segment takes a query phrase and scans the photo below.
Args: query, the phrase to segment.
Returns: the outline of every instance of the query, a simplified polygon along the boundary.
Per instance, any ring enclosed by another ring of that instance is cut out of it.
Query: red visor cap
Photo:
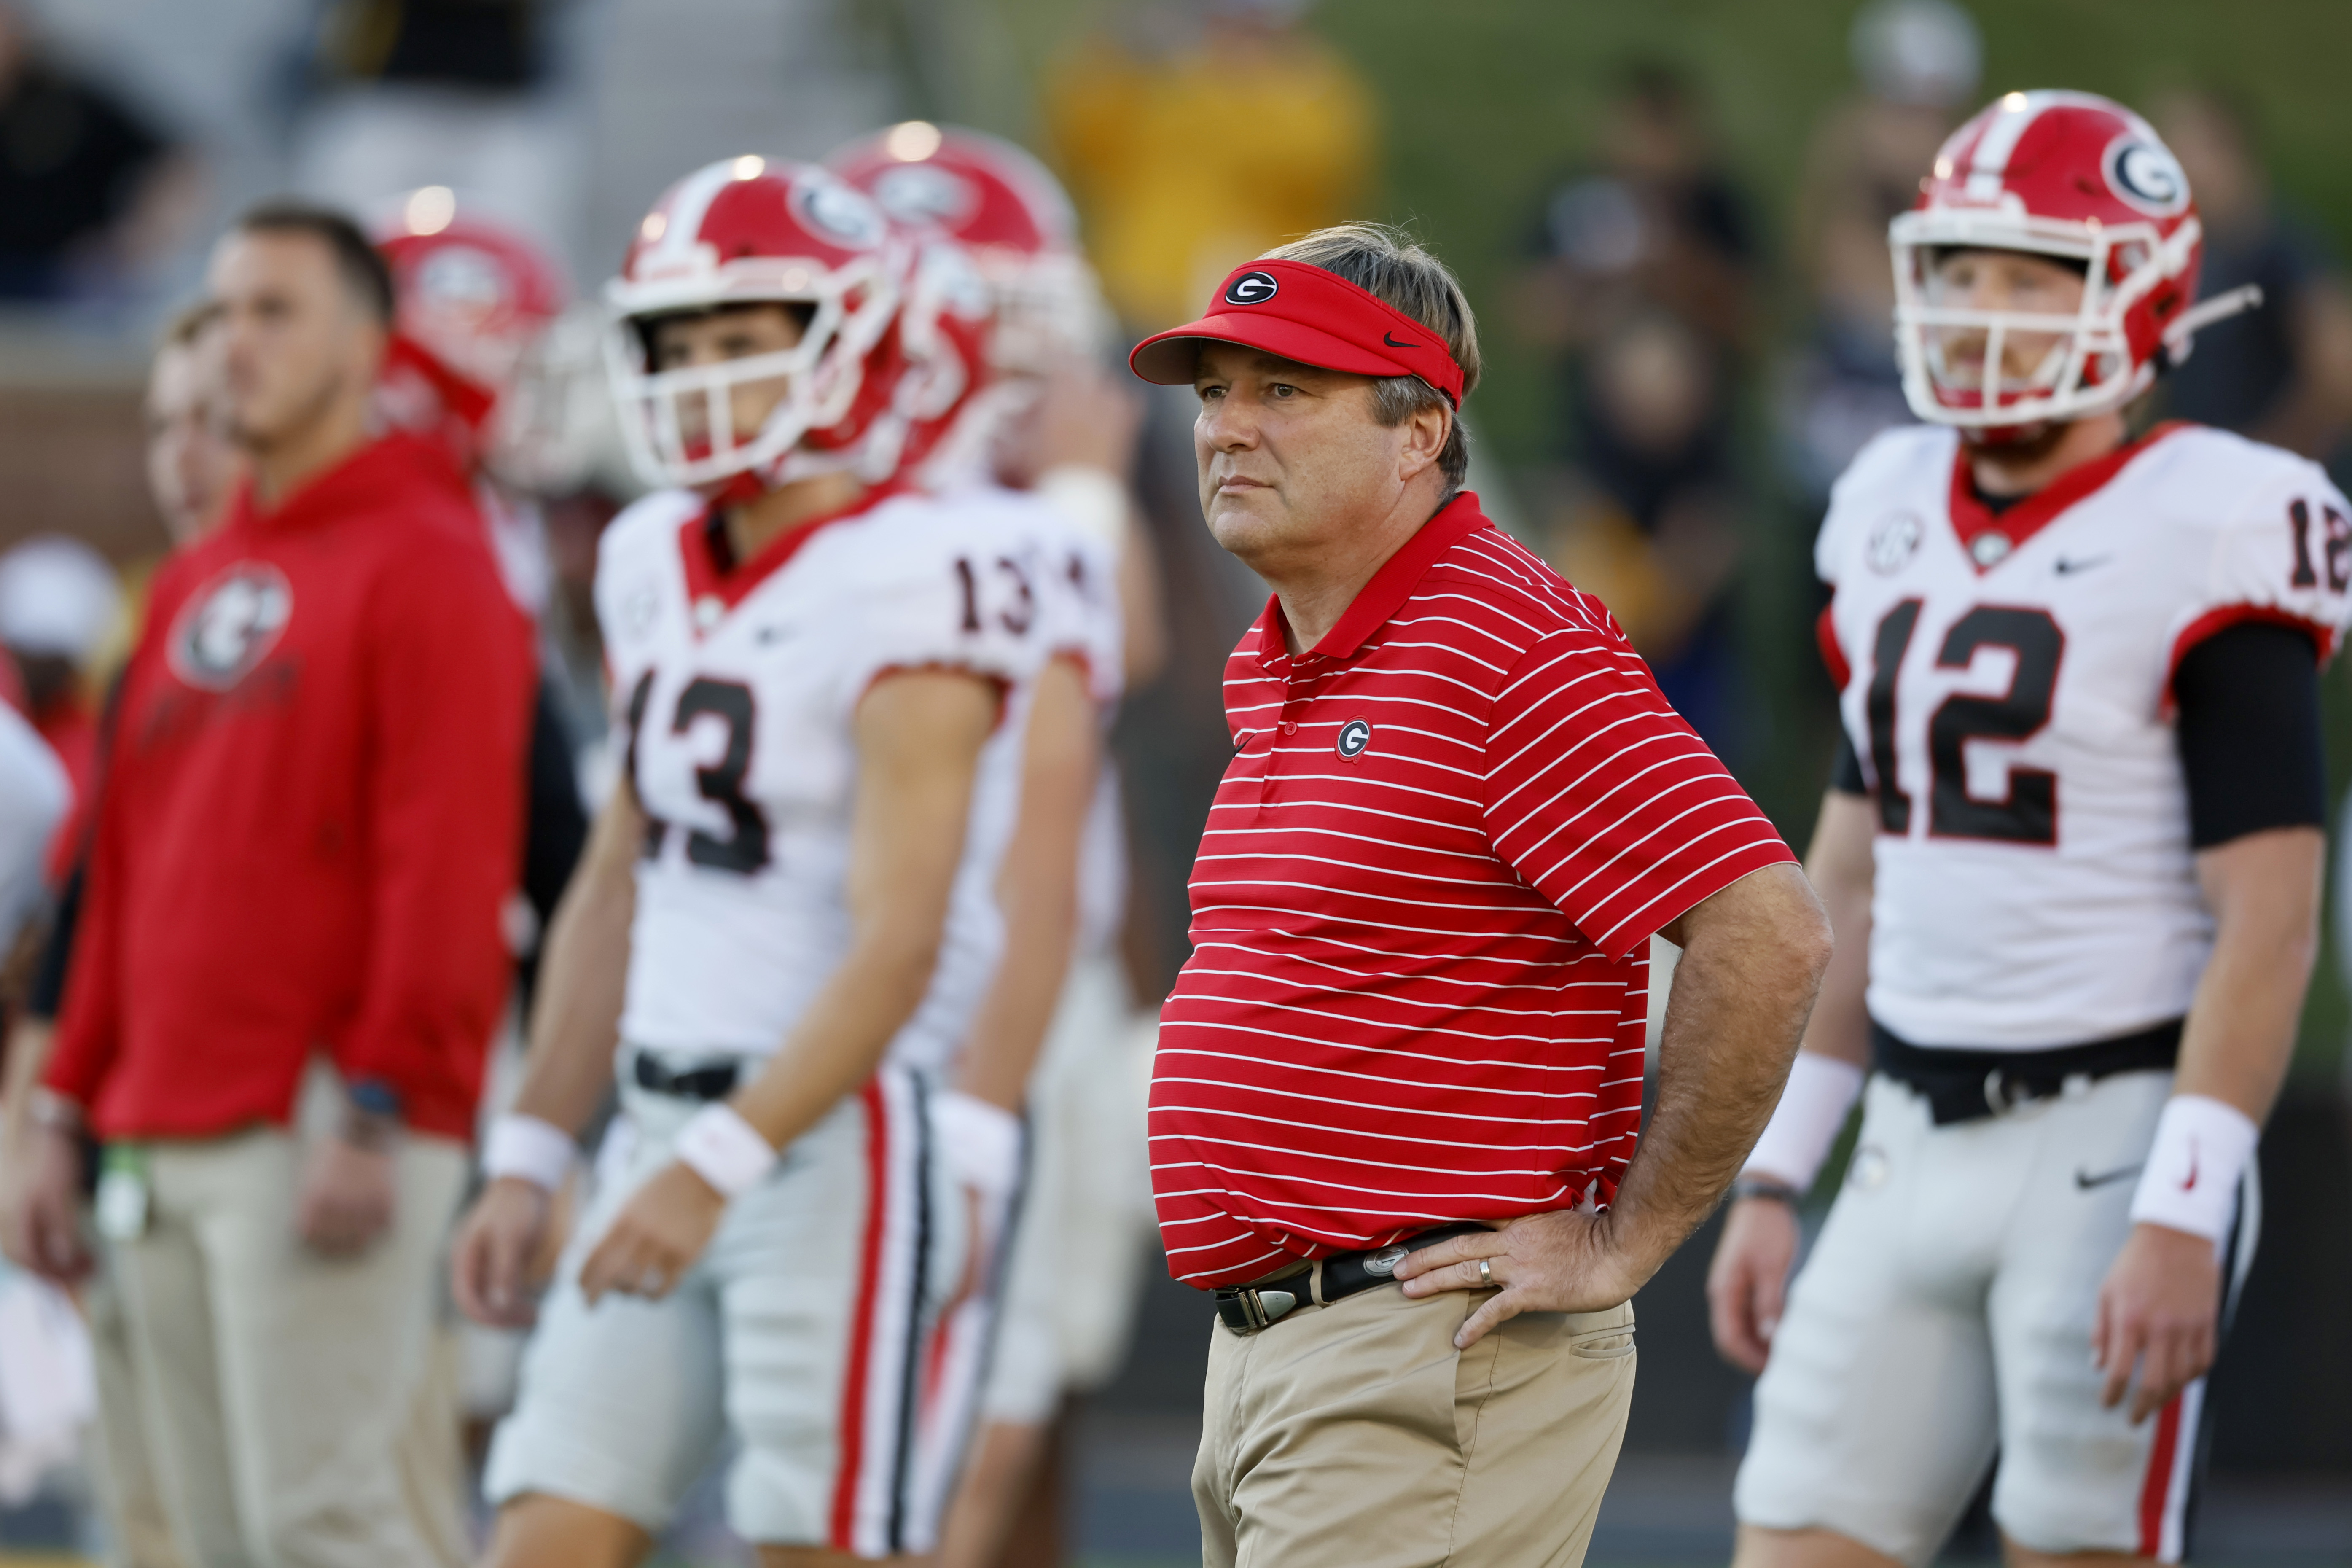
[[[1160,384],[1191,384],[1195,374],[1198,342],[1205,340],[1244,344],[1307,365],[1370,376],[1417,375],[1444,395],[1458,411],[1465,377],[1438,334],[1361,288],[1319,267],[1295,261],[1259,258],[1238,267],[1221,285],[1202,319],[1145,338],[1130,353],[1130,366],[1140,378]]]

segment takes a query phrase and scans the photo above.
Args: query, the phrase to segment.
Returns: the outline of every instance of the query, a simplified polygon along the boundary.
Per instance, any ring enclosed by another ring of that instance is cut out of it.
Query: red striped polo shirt
[[[1377,573],[1325,639],[1292,658],[1274,601],[1229,659],[1224,693],[1235,751],[1213,805],[1190,882],[1194,951],[1162,1012],[1150,1120],[1156,1204],[1172,1274],[1200,1287],[1248,1281],[1289,1260],[1382,1245],[1444,1223],[1496,1219],[1612,1199],[1638,1135],[1649,936],[1745,874],[1794,858],[1764,816],[1668,703],[1608,612],[1489,523],[1467,492],[1441,510]]]

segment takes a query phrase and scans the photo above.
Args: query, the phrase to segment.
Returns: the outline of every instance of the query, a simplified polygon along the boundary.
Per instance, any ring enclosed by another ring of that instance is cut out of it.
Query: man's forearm
[[[913,1015],[929,984],[936,962],[937,944],[908,940],[887,923],[856,945],[818,993],[782,1047],[751,1083],[737,1089],[730,1101],[737,1112],[778,1150],[790,1145],[875,1074],[893,1037]]]
[[[37,1085],[47,1062],[54,1037],[53,1020],[28,1015],[19,1017],[8,1031],[5,1079],[0,1082],[0,1148],[12,1156],[23,1149],[25,1136],[31,1130],[30,1092]]]
[[[1703,1221],[1728,1185],[1774,1108],[1831,956],[1832,936],[1819,901],[1797,868],[1780,865],[1756,873],[1713,897],[1677,924],[1684,950],[1663,1028],[1656,1102],[1610,1215],[1616,1244],[1653,1269]]]
[[[1018,1110],[1066,977],[1077,927],[1077,865],[1098,770],[1096,709],[1076,664],[1057,659],[1040,679],[1026,738],[1021,809],[997,890],[1007,932],[1005,951],[988,994],[977,1011],[958,1071],[961,1089],[1006,1110]]]
[[[643,818],[625,789],[596,820],[589,846],[555,911],[547,934],[522,1079],[512,1110],[575,1134],[594,1111],[611,1084],[613,1060],[625,999],[635,906],[635,853],[643,834]]]
[[[2200,857],[2201,879],[2218,914],[2215,948],[2197,987],[2184,1026],[2175,1080],[2176,1094],[2207,1096],[2233,1106],[2259,1126],[2268,1117],[2285,1075],[2317,946],[2318,878],[2324,858],[2324,839],[2317,829],[2289,828],[2258,834],[2205,852]]]

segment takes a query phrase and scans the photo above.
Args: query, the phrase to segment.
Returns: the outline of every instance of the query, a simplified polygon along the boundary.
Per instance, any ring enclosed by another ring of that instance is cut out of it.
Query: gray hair
[[[1265,258],[1313,265],[1351,282],[1438,334],[1463,372],[1465,400],[1478,382],[1481,367],[1475,317],[1458,281],[1447,267],[1401,229],[1368,221],[1330,226],[1265,254]],[[1391,428],[1425,408],[1450,407],[1445,395],[1419,375],[1375,378],[1372,401],[1377,420]],[[1465,482],[1469,460],[1468,437],[1455,411],[1438,462],[1449,500]]]

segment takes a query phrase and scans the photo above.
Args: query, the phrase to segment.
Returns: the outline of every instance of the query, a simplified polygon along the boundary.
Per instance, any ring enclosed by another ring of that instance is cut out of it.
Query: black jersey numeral
[[[770,859],[770,831],[763,813],[742,793],[752,753],[755,710],[752,692],[741,683],[697,678],[681,692],[673,726],[673,732],[684,733],[698,718],[707,715],[721,718],[727,728],[727,742],[718,763],[696,768],[697,784],[703,797],[720,806],[731,819],[732,832],[724,838],[693,828],[687,837],[687,859],[698,866],[749,875],[766,868]]]
[[[724,838],[696,828],[688,832],[687,858],[696,865],[750,876],[770,864],[770,829],[762,811],[743,794],[751,757],[756,709],[751,689],[740,683],[698,677],[681,692],[671,725],[672,733],[685,733],[696,719],[707,715],[720,719],[727,727],[727,741],[719,763],[695,770],[698,793],[728,813],[732,831]],[[639,740],[654,685],[654,672],[646,671],[632,689],[626,713],[627,731],[625,769],[643,803],[649,794],[638,771]],[[657,858],[673,825],[647,809],[641,854],[646,858]]]
[[[1916,626],[1923,601],[1909,598],[1897,604],[1882,619],[1874,635],[1872,679],[1864,699],[1874,788],[1882,831],[1897,836],[1908,833],[1911,798],[1900,788],[1895,737],[1896,686],[1902,662]]]
[[[2022,742],[2043,729],[2050,717],[2065,637],[2053,619],[2041,609],[1979,605],[1953,623],[1937,653],[1938,668],[1966,669],[1983,647],[2005,647],[2017,657],[2009,689],[1997,695],[1951,694],[1933,712],[1927,726],[1931,781],[1928,826],[1931,836],[2037,845],[2055,844],[2058,802],[2057,775],[2048,770],[2012,764],[2007,771],[2007,792],[2000,801],[1976,797],[1969,793],[1965,752],[1969,741]],[[1922,602],[1906,599],[1881,619],[1874,643],[1872,678],[1864,699],[1874,788],[1881,829],[1895,836],[1908,833],[1912,801],[1898,786],[1895,702],[1900,668],[1917,627]]]
[[[647,794],[638,772],[639,738],[654,685],[654,672],[648,668],[633,687],[626,711],[627,738],[623,772],[635,789],[641,806]],[[667,823],[646,809],[640,854],[644,858],[657,858],[667,831]]]
[[[994,574],[1009,579],[1011,602],[994,612],[993,620],[1013,636],[1024,636],[1034,624],[1036,613],[1035,593],[1026,569],[1012,556],[1000,556],[994,563]],[[968,634],[982,630],[984,611],[982,602],[982,575],[971,558],[959,556],[954,563],[961,600],[961,628]]]
[[[1961,617],[1948,631],[1937,657],[1939,668],[1967,668],[1981,647],[2007,647],[2017,655],[2010,689],[1996,697],[1957,693],[1948,697],[1929,719],[1928,740],[1933,782],[1929,826],[1931,835],[2050,846],[2056,842],[2057,777],[2048,770],[2012,764],[2007,770],[2007,795],[1998,802],[1980,799],[1968,793],[1965,750],[1969,740],[2023,742],[2048,723],[2065,637],[2050,616],[2040,609],[1980,605]]]
[[[2341,594],[2352,587],[2352,521],[2332,505],[2323,503],[2319,556],[2324,562],[2326,585],[2331,592]],[[2321,577],[2315,560],[2311,505],[2300,497],[2290,503],[2288,512],[2294,537],[2294,566],[2289,580],[2291,587],[2306,588],[2318,586]]]

